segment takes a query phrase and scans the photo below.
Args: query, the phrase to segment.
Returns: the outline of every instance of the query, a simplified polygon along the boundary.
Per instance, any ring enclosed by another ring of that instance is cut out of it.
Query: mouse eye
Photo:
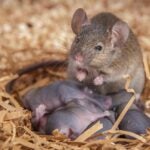
[[[101,51],[103,47],[101,45],[97,45],[97,47],[96,45],[94,49],[97,51]]]

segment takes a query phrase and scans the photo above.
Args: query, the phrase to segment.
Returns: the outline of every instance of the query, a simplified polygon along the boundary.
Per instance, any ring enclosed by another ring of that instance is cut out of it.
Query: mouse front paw
[[[110,111],[104,111],[104,117],[106,117],[107,115],[107,117],[111,115]]]
[[[94,85],[102,85],[104,81],[104,78],[102,76],[98,76],[94,79],[93,83],[94,81]]]

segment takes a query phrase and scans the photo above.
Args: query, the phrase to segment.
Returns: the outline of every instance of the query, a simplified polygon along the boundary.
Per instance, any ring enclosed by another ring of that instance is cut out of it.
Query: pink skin
[[[75,56],[75,60],[78,62],[83,63],[83,58],[81,54],[79,53],[78,52]]]
[[[104,78],[100,75],[96,77],[93,82],[94,82],[94,85],[102,85],[104,81]]]
[[[34,112],[33,110],[32,118],[32,122],[33,126],[34,124],[38,124],[33,128],[38,128],[40,125],[41,127],[40,119],[41,121],[41,117],[42,119],[45,113],[46,114],[47,113],[46,109],[46,105],[42,104],[40,104],[35,110]],[[36,127],[36,126],[37,126],[38,127]]]
[[[36,108],[35,112],[36,110],[36,116],[38,121],[46,112],[46,105],[42,104],[41,104]]]
[[[83,81],[86,77],[86,73],[83,71],[77,71],[77,72],[76,76],[79,81]]]

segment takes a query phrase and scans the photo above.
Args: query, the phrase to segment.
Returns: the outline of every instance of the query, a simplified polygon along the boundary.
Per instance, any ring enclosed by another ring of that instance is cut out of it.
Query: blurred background
[[[58,0],[0,0],[0,68],[1,76],[8,75],[22,67],[31,64],[44,60],[57,59],[64,58],[68,52],[73,38],[74,36],[70,26],[71,18],[75,10],[80,7],[84,8],[89,16],[91,17],[97,13],[104,11],[112,12],[121,18],[126,21],[136,34],[141,44],[143,50],[148,51],[150,50],[150,31],[149,27],[150,19],[150,0],[127,0],[123,1],[119,0]],[[58,56],[60,53],[60,57]]]

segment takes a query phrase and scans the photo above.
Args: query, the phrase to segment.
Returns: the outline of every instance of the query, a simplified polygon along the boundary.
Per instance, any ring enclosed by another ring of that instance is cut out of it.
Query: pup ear
[[[78,8],[75,12],[72,18],[71,25],[72,29],[75,34],[78,34],[80,31],[82,26],[89,25],[90,23],[90,22],[87,16],[85,11],[81,8]]]
[[[112,28],[111,35],[111,43],[113,47],[122,45],[123,44],[127,41],[129,34],[130,31],[128,26],[125,22],[121,21],[117,21]]]

